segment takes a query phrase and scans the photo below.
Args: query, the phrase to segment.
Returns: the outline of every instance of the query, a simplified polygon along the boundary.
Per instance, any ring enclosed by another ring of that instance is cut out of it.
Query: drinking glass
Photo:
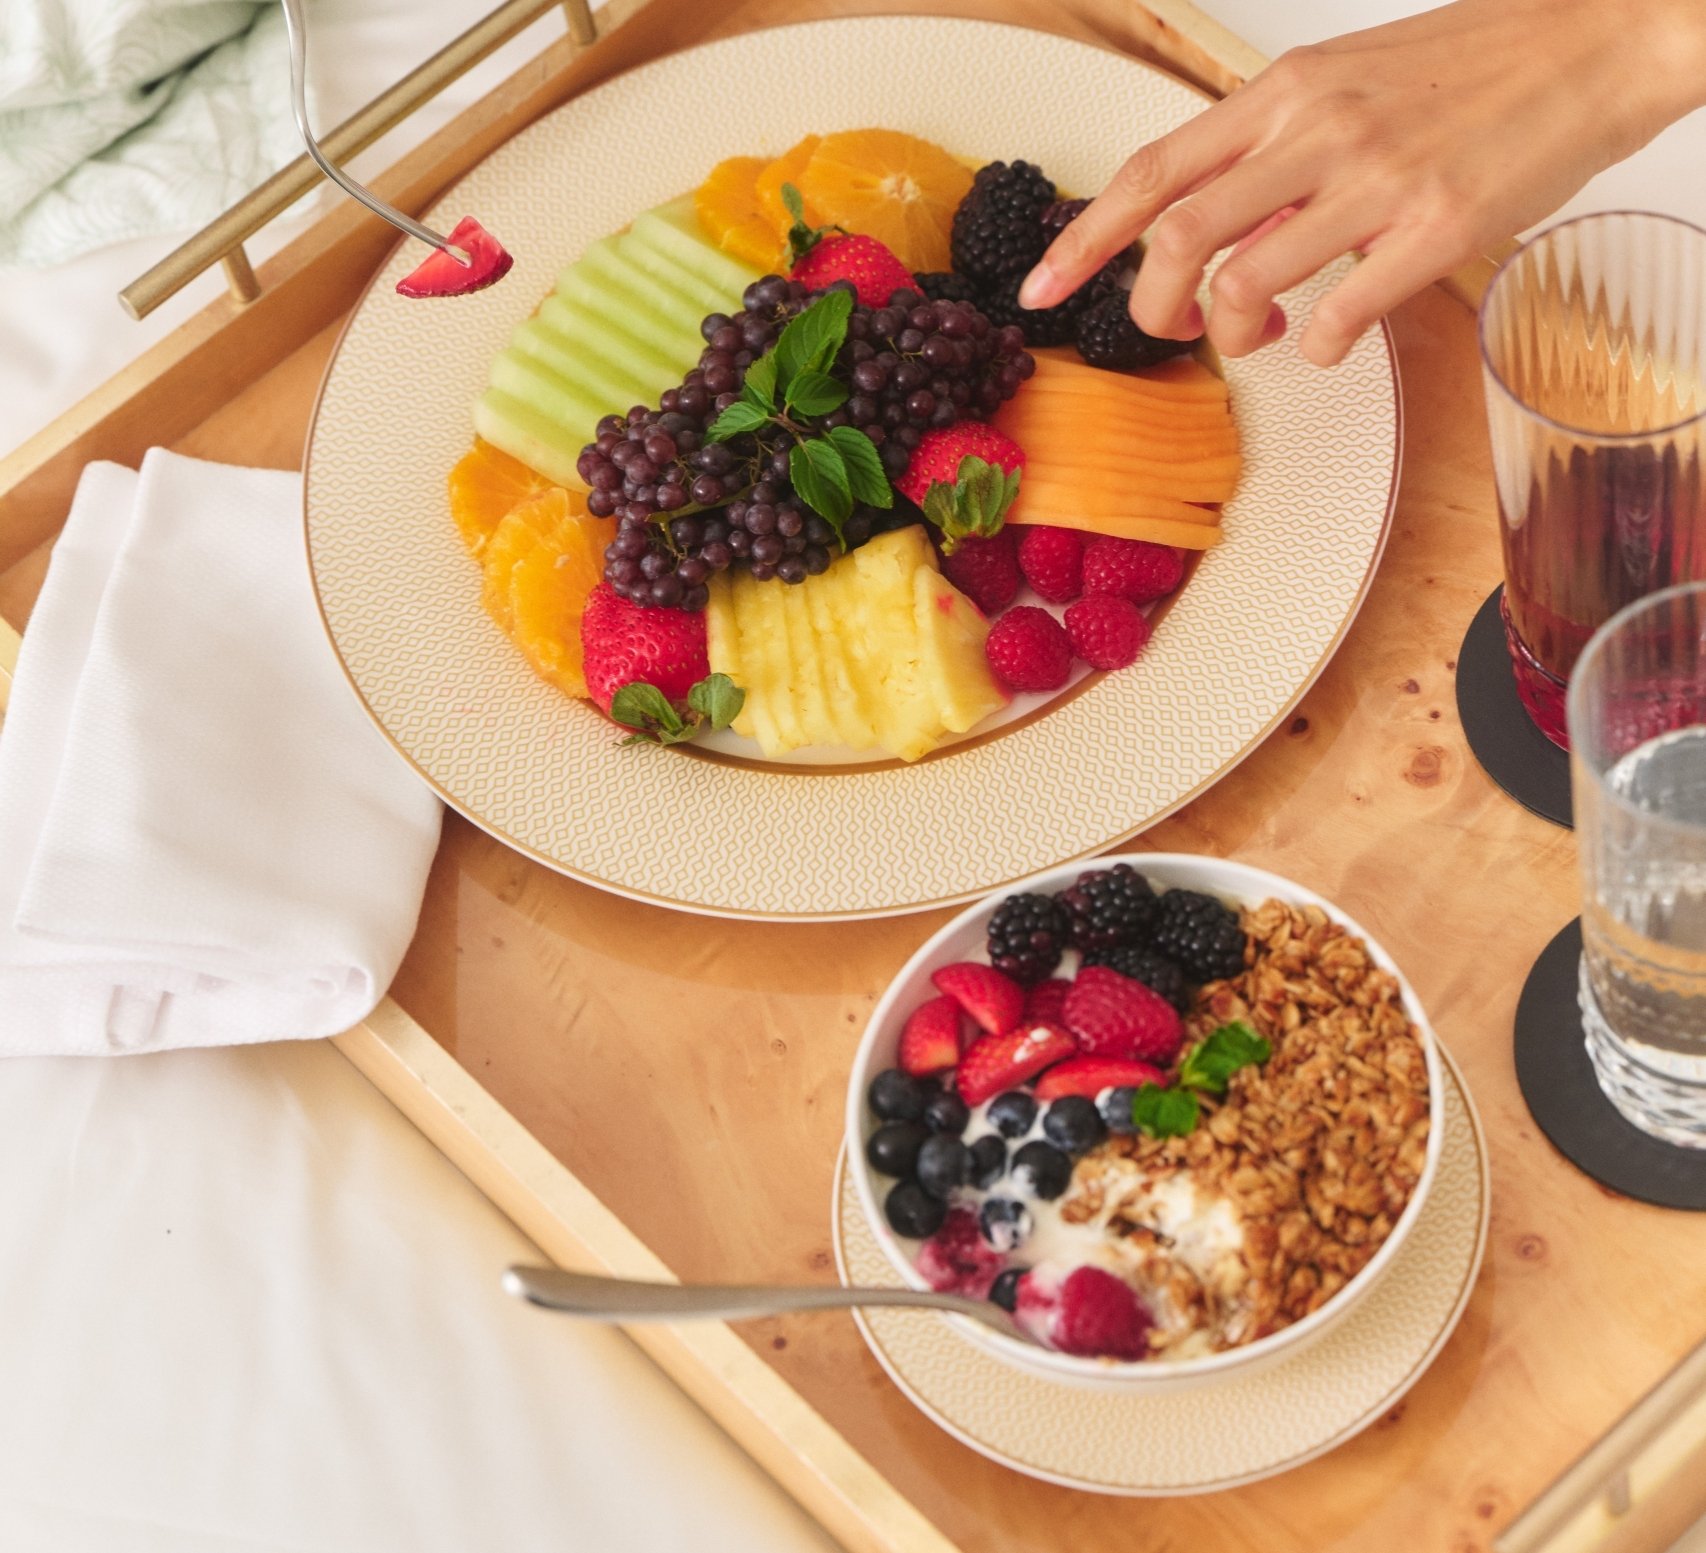
[[[1480,337],[1505,568],[1503,619],[1518,692],[1533,722],[1555,743],[1568,749],[1564,699],[1567,682],[1590,636],[1624,605],[1667,585],[1706,578],[1706,501],[1700,468],[1706,416],[1706,231],[1666,215],[1610,211],[1562,222],[1528,242],[1497,272],[1482,307]]]
[[[1602,1090],[1632,1124],[1671,1143],[1706,1148],[1706,583],[1661,590],[1623,609],[1595,634],[1576,663],[1567,696],[1574,807],[1582,881],[1584,945],[1578,991],[1588,1048]]]

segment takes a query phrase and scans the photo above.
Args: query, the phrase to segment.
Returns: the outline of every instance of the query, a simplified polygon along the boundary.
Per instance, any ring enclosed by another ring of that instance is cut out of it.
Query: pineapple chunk
[[[707,645],[708,662],[712,671],[725,674],[738,685],[744,684],[740,646],[740,628],[733,601],[731,579],[727,573],[716,573],[709,579],[709,598],[706,609]]]
[[[915,610],[926,678],[945,727],[953,734],[967,731],[984,717],[1006,705],[1008,698],[989,669],[984,649],[990,623],[941,573],[923,568],[915,574]]]
[[[870,702],[855,683],[848,648],[849,621],[854,618],[858,603],[856,590],[849,585],[855,574],[843,557],[822,574],[800,586],[819,645],[823,686],[830,718],[837,730],[837,743],[858,752],[874,747],[878,741],[869,710]]]
[[[913,577],[922,566],[934,567],[934,554],[920,527],[915,526],[879,536],[851,555],[865,612],[864,629],[850,632],[856,664],[855,676],[875,713],[880,743],[904,761],[914,761],[941,742],[946,730],[926,681],[914,606]]]
[[[839,742],[839,736],[824,678],[820,638],[814,628],[804,584],[794,585],[774,581],[766,585],[779,595],[792,668],[788,689],[806,744],[833,746]]]

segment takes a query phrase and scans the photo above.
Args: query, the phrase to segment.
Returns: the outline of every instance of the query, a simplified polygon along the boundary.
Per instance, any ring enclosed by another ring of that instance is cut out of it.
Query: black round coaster
[[[1487,599],[1474,618],[1460,648],[1456,676],[1456,696],[1460,719],[1470,750],[1494,782],[1533,813],[1566,827],[1572,826],[1569,757],[1535,727],[1520,699],[1510,662],[1500,607],[1502,585]]]
[[[1586,1046],[1577,999],[1578,967],[1583,943],[1579,918],[1559,932],[1538,958],[1523,988],[1515,1019],[1514,1058],[1519,1085],[1530,1112],[1555,1147],[1587,1175],[1619,1193],[1660,1207],[1706,1210],[1706,1151],[1674,1146],[1646,1134],[1625,1120],[1600,1089]]]

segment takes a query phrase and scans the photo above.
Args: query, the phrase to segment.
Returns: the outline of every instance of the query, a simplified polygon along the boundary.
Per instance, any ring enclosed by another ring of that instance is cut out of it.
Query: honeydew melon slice
[[[556,295],[573,308],[608,320],[615,326],[666,358],[694,362],[704,346],[699,330],[700,317],[676,294],[644,289],[644,280],[629,276],[627,284],[618,284],[572,266],[560,276]]]
[[[717,286],[681,265],[674,259],[629,232],[614,239],[617,258],[631,270],[670,287],[684,295],[699,308],[701,318],[713,312],[734,312],[740,305],[740,292]]]
[[[511,338],[511,348],[531,358],[570,383],[583,388],[593,401],[606,405],[605,413],[621,413],[641,399],[649,400],[658,392],[659,372],[642,373],[591,350],[575,347],[536,317],[518,326]]]
[[[502,391],[489,389],[475,402],[473,416],[475,431],[481,438],[553,481],[572,488],[584,487],[575,466],[585,441],[525,403]]]
[[[759,272],[723,253],[704,234],[694,210],[692,196],[685,196],[637,216],[631,228],[634,236],[670,258],[720,292],[736,298],[753,281],[760,278]]]
[[[660,382],[669,387],[679,382],[698,357],[698,348],[689,357],[680,352],[661,352],[639,340],[609,317],[590,313],[554,295],[542,303],[535,319],[571,351],[585,351],[610,362],[619,362],[641,381]],[[619,410],[629,409],[631,401],[624,401]]]
[[[675,267],[675,278],[641,269],[624,253],[619,238],[606,236],[589,246],[575,268],[594,282],[630,290],[636,289],[675,316],[690,318],[696,333],[704,315],[724,306],[720,293]]]
[[[577,454],[592,438],[597,420],[609,411],[609,406],[589,394],[583,386],[569,381],[531,357],[507,347],[494,358],[489,376],[489,387],[523,402],[560,427],[566,440],[572,440]]]

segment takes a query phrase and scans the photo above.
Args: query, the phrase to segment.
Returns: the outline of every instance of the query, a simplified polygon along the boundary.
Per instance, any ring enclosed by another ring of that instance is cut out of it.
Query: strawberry
[[[1148,1336],[1154,1321],[1134,1291],[1126,1282],[1098,1267],[1083,1264],[1054,1287],[1031,1273],[1020,1279],[1015,1316],[1023,1327],[1043,1342],[1061,1352],[1078,1356],[1136,1360],[1149,1356]]]
[[[959,1060],[961,1047],[962,1013],[959,1003],[952,997],[944,995],[928,1001],[914,1010],[905,1024],[898,1047],[897,1064],[905,1073],[915,1076],[927,1076],[954,1067]]]
[[[1177,550],[1162,545],[1099,535],[1086,546],[1083,558],[1083,590],[1086,595],[1112,594],[1142,605],[1153,601],[1176,589],[1183,575],[1184,564]]]
[[[780,193],[793,221],[787,237],[794,262],[789,275],[812,291],[822,291],[838,281],[850,281],[860,304],[873,309],[887,306],[896,290],[916,291],[915,278],[893,251],[874,237],[849,234],[841,227],[812,228],[805,222],[801,195],[793,183],[783,183]]]
[[[1039,1100],[1050,1100],[1071,1094],[1093,1100],[1105,1090],[1128,1086],[1137,1088],[1145,1084],[1167,1085],[1166,1074],[1149,1063],[1095,1056],[1078,1056],[1061,1062],[1048,1070],[1036,1084],[1035,1093]]]
[[[1072,985],[1070,981],[1058,977],[1032,984],[1026,991],[1024,1014],[1025,1021],[1031,1023],[1043,1022],[1058,1025],[1063,1023],[1064,1000]]]
[[[1018,564],[1026,580],[1039,596],[1051,603],[1067,603],[1078,598],[1082,590],[1083,537],[1078,531],[1044,525],[1023,525],[1018,547]]]
[[[985,1298],[1005,1263],[1005,1257],[986,1244],[980,1234],[976,1215],[970,1209],[961,1207],[950,1211],[941,1227],[920,1246],[916,1258],[917,1268],[931,1288],[938,1292],[958,1292],[973,1298]]]
[[[940,968],[932,974],[932,980],[937,989],[951,998],[988,1034],[999,1035],[1015,1029],[1023,1016],[1024,992],[1018,984],[990,966],[975,962],[960,962]]]
[[[651,683],[671,702],[682,702],[694,685],[709,674],[705,614],[663,607],[640,607],[618,596],[607,583],[601,583],[590,593],[581,622],[584,670],[590,698],[607,713],[617,691],[633,682]]]
[[[986,615],[997,614],[1011,603],[1021,584],[1012,535],[1004,530],[986,538],[969,537],[960,540],[951,553],[944,547],[942,573]]]
[[[1065,1002],[1064,1020],[1084,1054],[1167,1065],[1177,1053],[1184,1035],[1180,1017],[1172,1005],[1146,985],[1101,965],[1082,967]]]
[[[1101,670],[1118,670],[1135,662],[1151,635],[1148,621],[1128,599],[1113,594],[1095,594],[1082,599],[1065,610],[1064,624],[1074,653],[1092,667]]]
[[[1054,1063],[1073,1055],[1077,1048],[1074,1038],[1065,1029],[1045,1023],[980,1038],[966,1051],[958,1067],[956,1078],[960,1094],[968,1106],[973,1106],[1019,1084]]]
[[[1037,606],[1022,606],[1010,610],[992,626],[985,643],[985,653],[991,668],[1006,685],[1016,691],[1049,691],[1062,687],[1071,674],[1072,646],[1065,629],[1051,614]]]
[[[965,421],[926,432],[912,453],[904,473],[894,482],[896,488],[920,507],[927,519],[941,531],[943,552],[951,555],[962,540],[973,537],[986,538],[998,532],[1019,488],[1025,455],[1019,446],[996,429],[980,422]]]
[[[473,217],[464,217],[449,234],[448,241],[467,254],[471,262],[465,266],[444,251],[435,251],[395,286],[396,291],[405,297],[418,298],[461,295],[480,290],[495,283],[508,273],[514,262],[510,254]]]

